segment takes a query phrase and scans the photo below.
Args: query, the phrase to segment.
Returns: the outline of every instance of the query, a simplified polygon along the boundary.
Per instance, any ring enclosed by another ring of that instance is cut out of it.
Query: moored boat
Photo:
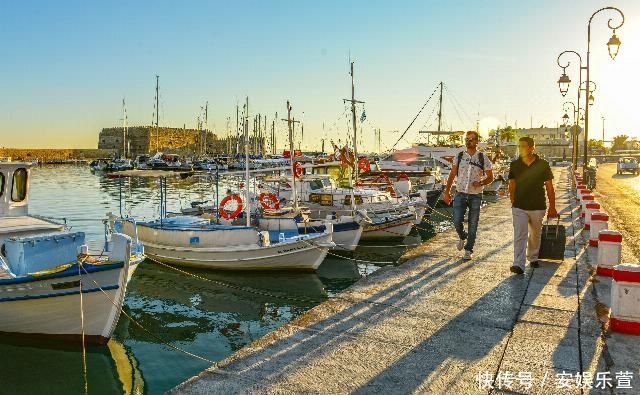
[[[28,195],[29,165],[22,163],[0,163],[0,332],[74,339],[84,337],[87,341],[103,343],[109,339],[114,330],[122,309],[128,281],[143,257],[141,247],[125,235],[113,233],[111,246],[103,256],[92,256],[84,243],[85,235],[81,232],[71,232],[62,225],[46,219],[28,215]]]

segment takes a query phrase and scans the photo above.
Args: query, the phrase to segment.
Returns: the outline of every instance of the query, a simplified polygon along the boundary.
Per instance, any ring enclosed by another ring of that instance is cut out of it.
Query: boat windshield
[[[310,190],[314,190],[323,189],[324,186],[323,181],[323,180],[318,179],[316,180],[312,180],[309,182],[309,186]]]
[[[329,188],[333,187],[333,184],[331,179],[329,178],[322,178],[321,181],[323,186]]]
[[[18,168],[13,174],[12,193],[11,197],[12,201],[17,202],[21,202],[26,198],[27,190],[27,170],[24,168]]]

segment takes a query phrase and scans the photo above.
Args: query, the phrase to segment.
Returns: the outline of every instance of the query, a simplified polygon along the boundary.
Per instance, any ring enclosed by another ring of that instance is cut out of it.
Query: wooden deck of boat
[[[30,231],[53,230],[61,230],[63,226],[61,225],[38,218],[30,216],[18,216],[16,217],[0,217],[0,234],[7,234]]]

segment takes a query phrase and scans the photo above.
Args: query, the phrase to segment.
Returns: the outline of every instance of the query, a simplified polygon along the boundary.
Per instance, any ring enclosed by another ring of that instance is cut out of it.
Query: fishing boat
[[[374,240],[403,238],[409,234],[418,217],[414,205],[402,201],[398,203],[388,192],[364,187],[347,188],[339,187],[329,174],[315,174],[311,175],[302,175],[296,178],[295,183],[296,197],[293,196],[292,177],[264,178],[261,183],[266,193],[274,194],[287,201],[299,201],[302,206],[307,207],[311,218],[316,219],[350,217],[359,215],[364,219],[361,240]]]
[[[85,243],[85,233],[69,231],[64,225],[44,218],[28,215],[28,187],[30,171],[27,163],[0,163],[0,332],[74,339],[82,337],[91,342],[105,343],[113,332],[121,312],[128,282],[143,257],[142,247],[128,236],[116,233],[112,235],[103,255],[97,256],[90,254]]]
[[[321,233],[300,234],[294,221],[287,226],[262,231],[252,226],[221,225],[213,223],[209,220],[190,216],[167,217],[161,221],[137,222],[125,219],[113,219],[115,229],[127,234],[136,233],[145,247],[145,253],[149,258],[163,263],[205,269],[228,270],[295,270],[314,271],[320,266],[330,248],[336,247],[332,240],[332,231],[330,227]]]
[[[166,178],[172,174],[161,174],[157,171],[132,171],[121,174],[128,177],[151,177],[158,178],[160,185],[160,217],[151,221],[140,221],[127,217],[110,215],[110,223],[115,231],[130,235],[134,235],[145,245],[145,253],[149,258],[162,263],[206,269],[225,270],[297,270],[314,271],[319,267],[330,249],[335,247],[332,237],[333,228],[329,223],[323,232],[301,234],[298,230],[295,222],[292,218],[287,226],[269,227],[262,228],[251,226],[251,202],[249,194],[249,188],[245,188],[245,201],[238,195],[230,195],[222,201],[219,209],[224,218],[232,220],[244,210],[246,226],[220,224],[211,219],[195,216],[183,215],[167,217],[167,205]],[[229,213],[224,208],[228,199],[236,202],[235,210]],[[249,185],[249,169],[245,167],[245,184]],[[248,142],[248,122],[245,118],[245,137]],[[248,164],[248,148],[244,162]],[[180,172],[174,172],[173,176],[181,176]]]

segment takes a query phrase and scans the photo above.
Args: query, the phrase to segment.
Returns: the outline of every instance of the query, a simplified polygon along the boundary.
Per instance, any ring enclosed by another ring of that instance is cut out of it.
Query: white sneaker
[[[463,257],[463,260],[471,260],[472,258],[472,252],[467,250],[466,249]]]
[[[459,240],[456,247],[457,247],[457,250],[461,251],[464,247],[465,241],[466,240],[460,239]]]

